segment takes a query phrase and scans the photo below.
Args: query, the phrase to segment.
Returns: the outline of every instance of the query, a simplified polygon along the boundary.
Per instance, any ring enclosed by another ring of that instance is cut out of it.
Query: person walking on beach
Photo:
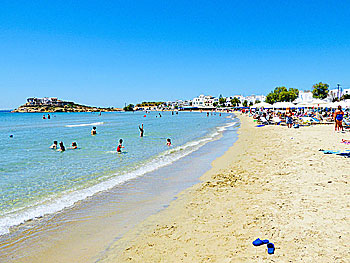
[[[120,138],[119,143],[116,150],[118,153],[121,153],[121,149],[125,147],[123,145],[122,147],[123,140],[121,139]]]
[[[343,122],[344,112],[342,110],[341,106],[339,105],[337,110],[334,113],[335,127],[335,131],[341,131],[339,130],[343,131],[342,120]]]
[[[91,131],[91,135],[96,135],[97,134],[96,127],[93,127]]]
[[[286,115],[286,123],[288,128],[292,128],[293,123],[293,119],[292,117],[293,113],[291,112],[290,108],[287,108]]]
[[[140,133],[140,137],[143,137],[144,133],[143,122],[140,128],[140,125],[139,127]]]

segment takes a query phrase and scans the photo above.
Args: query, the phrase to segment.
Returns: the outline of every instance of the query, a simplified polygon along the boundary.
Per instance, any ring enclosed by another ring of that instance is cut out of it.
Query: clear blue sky
[[[57,1],[1,1],[0,22],[0,109],[13,108],[24,103],[27,97],[55,96],[89,105],[104,106],[123,106],[124,102],[135,103],[145,100],[168,100],[192,98],[202,93],[217,96],[221,93],[225,96],[237,94],[265,94],[278,85],[309,90],[315,82],[324,81],[334,88],[337,83],[350,87],[349,65],[350,61],[350,4],[346,1],[331,0],[327,1],[188,1],[177,0],[147,1]]]

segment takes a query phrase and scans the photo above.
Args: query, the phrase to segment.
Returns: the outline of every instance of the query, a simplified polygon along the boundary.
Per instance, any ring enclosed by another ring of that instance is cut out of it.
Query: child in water
[[[122,145],[123,141],[121,138],[119,141],[119,145],[117,146],[116,151],[119,153],[121,153],[121,149],[125,147],[123,146]]]
[[[171,144],[171,139],[169,137],[167,140],[167,146],[169,146],[170,148]]]

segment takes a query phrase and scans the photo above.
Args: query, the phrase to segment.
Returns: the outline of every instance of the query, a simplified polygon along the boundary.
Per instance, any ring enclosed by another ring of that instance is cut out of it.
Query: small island
[[[51,112],[106,112],[123,111],[123,109],[119,108],[110,107],[108,108],[88,106],[75,103],[71,101],[64,101],[57,98],[47,98],[49,97],[41,98],[37,98],[28,98],[25,104],[12,111],[13,112],[29,112],[27,113],[36,112],[44,112],[42,113]]]

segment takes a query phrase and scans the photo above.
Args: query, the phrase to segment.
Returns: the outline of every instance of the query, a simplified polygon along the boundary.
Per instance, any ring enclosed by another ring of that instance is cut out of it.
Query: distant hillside
[[[42,113],[51,112],[104,112],[123,111],[123,109],[110,107],[111,108],[105,108],[95,107],[77,104],[73,102],[58,101],[57,104],[57,99],[53,103],[49,98],[39,99],[35,98],[34,103],[32,98],[27,99],[27,103],[23,105],[12,111],[13,112],[44,112]]]

